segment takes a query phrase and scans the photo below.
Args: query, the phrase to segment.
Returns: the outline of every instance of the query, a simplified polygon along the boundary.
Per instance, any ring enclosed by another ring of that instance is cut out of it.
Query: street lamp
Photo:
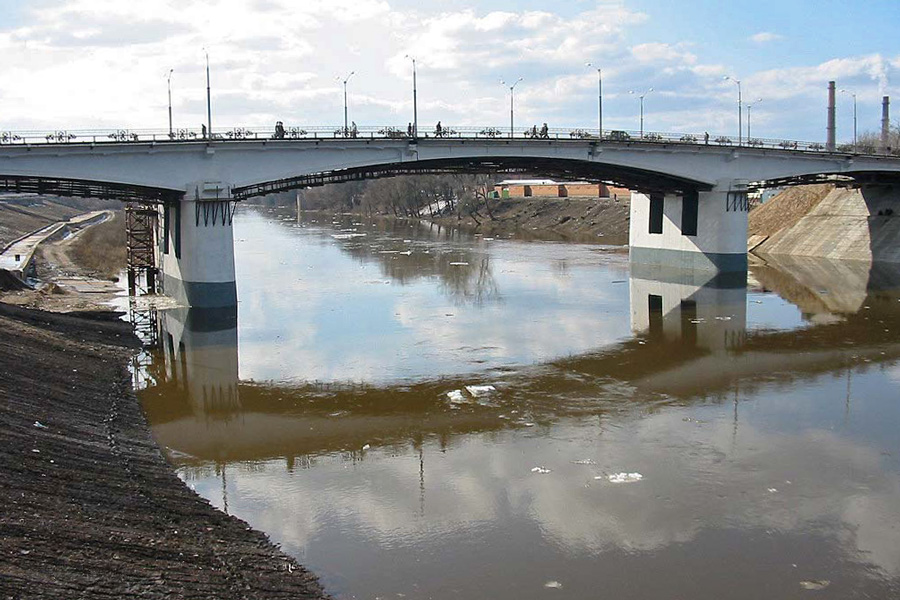
[[[857,96],[855,92],[849,91],[845,89],[841,89],[840,92],[850,94],[853,99],[853,117],[854,121],[853,132],[853,140],[854,152],[857,148]]]
[[[408,54],[404,57],[412,60],[413,74],[413,106],[414,110],[413,133],[413,139],[417,139],[417,95],[416,72],[416,59]]]
[[[642,94],[638,95],[640,102],[640,138],[643,139],[644,120],[644,116],[643,103],[645,96],[649,95],[653,90],[651,86],[647,91]],[[636,91],[632,90],[628,94],[636,95]]]
[[[351,71],[342,81],[343,85],[344,116],[344,130],[343,128],[344,137],[348,137],[349,133],[348,120],[348,113],[347,90],[347,84],[350,79],[355,73],[355,71]],[[339,76],[335,78],[339,81],[342,79]]]
[[[762,102],[762,98],[758,98],[755,100],[747,104],[747,137],[748,145],[751,145],[752,141],[751,134],[751,111],[752,107],[761,102]]]
[[[597,67],[598,81],[598,139],[602,139],[602,69]],[[584,65],[588,67],[593,67],[592,62],[588,62]]]
[[[510,138],[514,137],[514,89],[519,82],[523,81],[523,77],[519,77],[513,84],[509,86],[510,94]],[[505,81],[501,79],[500,82],[503,85],[508,85]]]
[[[174,139],[173,129],[172,106],[171,78],[174,69],[170,69],[167,75],[168,99],[168,113],[169,131],[169,135],[170,139]]]
[[[738,118],[739,128],[738,145],[740,146],[742,143],[742,104],[741,81],[727,75],[723,77],[723,80],[729,80],[733,82],[737,85],[738,93]]]

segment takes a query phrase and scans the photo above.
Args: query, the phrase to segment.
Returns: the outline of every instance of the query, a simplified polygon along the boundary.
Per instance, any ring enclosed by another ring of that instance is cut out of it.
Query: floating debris
[[[332,238],[339,240],[349,239],[357,237],[363,237],[368,234],[362,233],[339,233],[337,234],[331,234]]]
[[[810,580],[808,581],[801,581],[800,585],[803,589],[810,590],[822,590],[830,585],[830,580]]]
[[[546,588],[556,589],[560,589],[563,587],[561,583],[557,581],[549,581],[544,584],[545,589]]]
[[[593,479],[597,480],[601,480],[605,479],[611,483],[622,483],[637,482],[643,480],[643,475],[637,472],[628,473],[624,472],[612,474],[605,476],[598,476]]]
[[[33,425],[34,425],[34,427],[41,429],[48,429],[48,427],[38,421],[35,421]]]
[[[596,465],[596,462],[592,459],[583,459],[579,460],[576,460],[572,461],[572,464],[581,465]]]
[[[551,471],[551,469],[543,467],[544,466],[538,466],[531,469],[532,474],[533,473],[542,474],[549,474]]]
[[[487,395],[497,390],[493,385],[470,385],[464,387],[473,397],[477,397]]]
[[[366,444],[362,446],[362,450],[365,451],[370,449],[370,444]]]
[[[452,404],[459,404],[468,403],[462,391],[457,389],[447,392],[446,395],[449,399]]]
[[[450,262],[449,265],[452,266],[467,266],[470,264],[467,262]]]
[[[732,317],[730,316],[716,316],[715,319],[721,321],[728,321],[732,320]]]
[[[767,488],[767,491],[770,493],[777,493],[777,488]]]

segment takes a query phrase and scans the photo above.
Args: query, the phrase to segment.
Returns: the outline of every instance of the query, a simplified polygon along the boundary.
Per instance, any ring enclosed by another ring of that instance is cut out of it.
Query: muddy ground
[[[0,304],[0,507],[0,599],[56,598],[324,598],[316,578],[271,544],[263,534],[212,507],[178,480],[151,438],[140,404],[132,392],[127,363],[138,342],[115,313],[57,314]]]
[[[434,219],[435,222],[451,226],[463,226],[470,230],[476,230],[487,235],[515,232],[538,235],[543,238],[615,245],[625,245],[628,241],[630,199],[620,199],[576,197],[568,198],[534,197],[530,198],[490,199],[492,219],[483,209],[481,216],[463,216],[461,220],[455,215],[445,216]]]

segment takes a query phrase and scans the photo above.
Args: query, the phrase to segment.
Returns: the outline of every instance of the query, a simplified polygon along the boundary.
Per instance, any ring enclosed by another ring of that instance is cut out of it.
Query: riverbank
[[[625,245],[628,241],[630,199],[622,198],[617,199],[586,197],[560,198],[553,197],[531,197],[527,198],[512,198],[490,199],[490,214],[485,209],[480,216],[463,215],[459,219],[456,214],[432,218],[434,222],[449,226],[460,226],[489,235],[516,232],[527,234],[539,234],[563,241],[588,242],[616,245]]]
[[[127,363],[138,342],[116,314],[57,314],[0,304],[0,506],[0,596],[5,599],[119,597],[166,598],[326,598],[315,577],[242,521],[214,509],[177,478],[152,439],[142,409],[132,391]]]

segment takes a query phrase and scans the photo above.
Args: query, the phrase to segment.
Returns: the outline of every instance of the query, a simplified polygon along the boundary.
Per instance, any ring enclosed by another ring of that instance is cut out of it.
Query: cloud
[[[645,63],[675,63],[681,65],[691,65],[697,62],[697,57],[693,54],[682,49],[682,45],[672,45],[665,43],[645,43],[634,46],[631,50],[632,55],[640,62]]]
[[[900,65],[900,55],[841,56],[820,64],[789,63],[789,68],[755,72],[724,64],[701,44],[648,39],[643,28],[653,17],[619,1],[580,2],[563,10],[549,3],[533,8],[461,7],[456,3],[426,4],[409,11],[397,0],[191,0],[146,0],[138,4],[111,0],[44,0],[24,8],[14,26],[0,33],[0,69],[5,74],[0,106],[4,129],[164,128],[167,120],[165,74],[172,68],[176,127],[205,121],[204,47],[210,52],[214,122],[222,126],[270,126],[276,119],[295,126],[336,125],[342,116],[342,97],[335,91],[334,76],[357,71],[348,88],[352,119],[361,125],[404,125],[412,116],[412,66],[406,55],[417,57],[419,123],[488,126],[507,121],[509,92],[497,80],[525,78],[516,91],[516,113],[523,122],[575,128],[596,122],[596,71],[583,65],[588,61],[603,69],[604,123],[611,128],[634,128],[636,106],[626,91],[653,86],[656,90],[648,121],[654,131],[708,130],[717,134],[728,121],[732,93],[721,82],[722,74],[741,74],[749,95],[766,97],[766,107],[753,114],[760,126],[775,129],[771,135],[797,136],[796,128],[821,131],[806,102],[821,93],[821,82],[837,77],[864,102],[885,94]],[[752,38],[768,38],[778,34],[761,32]],[[230,110],[216,120],[217,107]]]
[[[783,39],[784,36],[771,32],[759,32],[749,37],[749,40],[759,44],[762,44]]]

